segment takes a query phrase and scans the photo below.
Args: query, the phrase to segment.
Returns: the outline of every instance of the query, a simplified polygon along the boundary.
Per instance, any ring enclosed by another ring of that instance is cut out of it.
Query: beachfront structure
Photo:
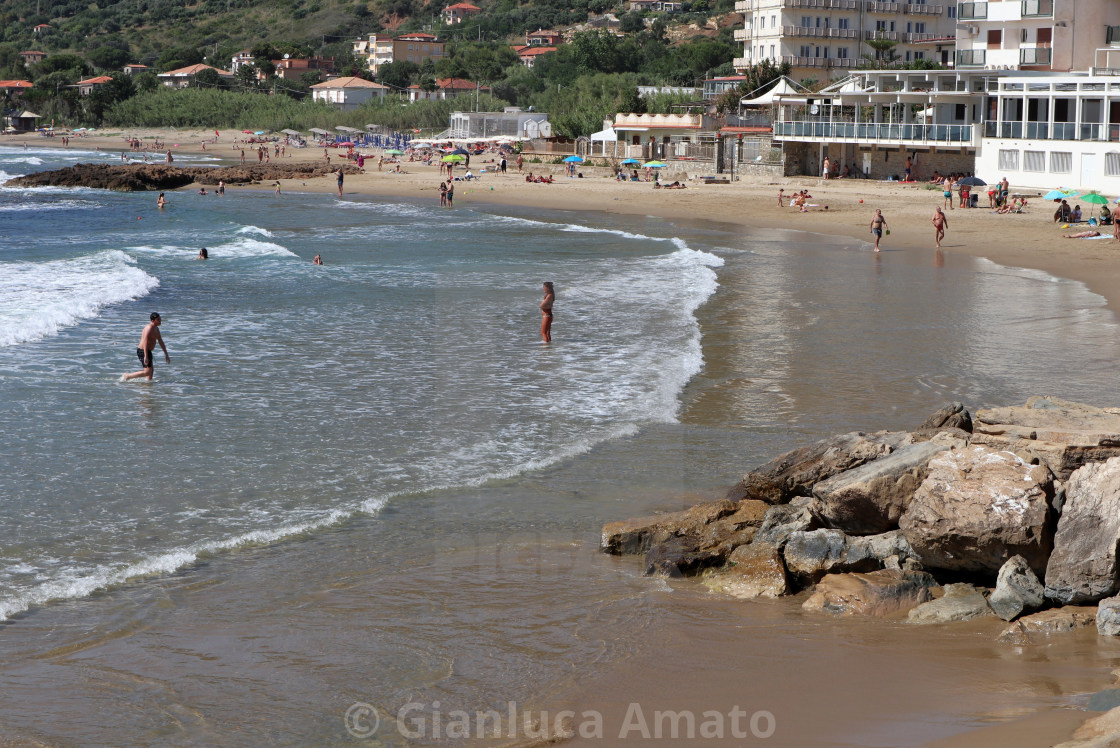
[[[1006,176],[1014,186],[1047,189],[1058,186],[1120,193],[1120,76],[1094,71],[1075,73],[1000,70],[860,71],[844,81],[817,92],[777,95],[773,138],[782,144],[786,174],[820,175],[824,158],[860,175],[878,179],[903,178],[907,158],[911,158],[914,179],[925,180],[935,171],[973,173],[990,183]]]
[[[728,91],[737,88],[746,81],[746,76],[742,75],[735,75],[733,76],[721,76],[704,80],[702,86],[702,93],[703,99],[710,101],[717,98]]]
[[[705,114],[651,114],[617,113],[611,126],[616,136],[615,156],[627,158],[654,159],[690,158],[696,147],[706,140],[714,141],[715,122]]]
[[[797,80],[812,79],[826,82],[859,67],[873,65],[864,55],[875,58],[878,53],[866,43],[870,40],[884,40],[897,43],[886,55],[900,62],[929,59],[947,66],[951,65],[956,33],[957,0],[882,2],[875,0],[737,0],[735,10],[744,15],[744,27],[733,32],[735,40],[744,43],[743,56],[734,60],[736,70],[741,71],[764,60],[790,64],[792,77]],[[996,2],[992,5],[1007,5],[1011,2]]]
[[[518,107],[507,107],[501,112],[465,112],[457,111],[451,113],[449,129],[440,136],[447,138],[480,138],[502,136],[525,139],[548,138],[552,136],[552,130],[547,113],[526,111]]]
[[[374,98],[383,99],[389,90],[387,86],[355,77],[341,77],[310,86],[314,101],[322,101],[343,110],[353,110]]]
[[[37,129],[39,120],[41,116],[28,110],[20,112],[15,112],[9,115],[5,116],[5,124],[6,128],[16,132],[33,131]],[[0,86],[1,84],[11,81],[0,81]]]
[[[960,69],[977,68],[1066,72],[1087,70],[1099,64],[1097,52],[1120,40],[1120,3],[1102,0],[1024,0],[1020,2],[959,2],[958,7],[959,20],[954,64]]]
[[[414,84],[408,87],[409,101],[428,100],[439,100],[453,98],[457,96],[479,93],[487,93],[491,91],[490,87],[480,85],[465,79],[455,78],[436,79],[436,89],[431,91],[424,90],[420,85]]]
[[[481,12],[481,8],[469,3],[461,2],[445,7],[442,13],[442,16],[446,25],[452,25],[461,23],[468,18]]]
[[[43,51],[29,50],[18,53],[21,59],[22,59],[25,65],[31,65],[36,64],[44,60],[47,55]]]
[[[429,59],[438,62],[445,57],[445,43],[432,35],[424,33],[413,33],[402,35],[394,38],[386,35],[372,34],[365,40],[354,41],[353,48],[355,56],[364,56],[370,71],[376,73],[381,65],[405,60],[420,64]]]
[[[110,82],[114,79],[109,76],[97,76],[92,78],[81,80],[76,84],[77,89],[80,96],[89,96],[95,88]]]
[[[214,70],[219,76],[228,80],[233,79],[233,73],[203,64],[196,64],[190,66],[158,74],[163,85],[175,89],[181,89],[190,86],[197,74],[203,70]]]

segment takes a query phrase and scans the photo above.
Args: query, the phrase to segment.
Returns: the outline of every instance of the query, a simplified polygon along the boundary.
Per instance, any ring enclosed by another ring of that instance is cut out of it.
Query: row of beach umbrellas
[[[627,158],[620,162],[623,165],[639,165],[643,168],[650,168],[654,169],[667,168],[667,166],[664,162],[653,160],[643,163],[639,159]],[[578,156],[573,155],[564,159],[564,162],[573,163],[581,163],[585,160]]]
[[[1078,199],[1089,204],[1108,204],[1108,198],[1094,191],[1089,191],[1080,195],[1074,190],[1058,188],[1049,192],[1043,196],[1043,200]],[[1120,203],[1120,197],[1115,202]]]

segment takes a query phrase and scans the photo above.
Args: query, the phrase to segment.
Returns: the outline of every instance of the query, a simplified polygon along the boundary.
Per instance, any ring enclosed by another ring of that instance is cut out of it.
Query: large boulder
[[[1010,559],[1000,568],[995,590],[988,600],[990,607],[1002,620],[1011,621],[1025,611],[1035,611],[1044,604],[1044,587],[1025,559],[1017,555]]]
[[[770,507],[762,502],[736,502],[721,500],[699,504],[687,510],[656,515],[606,524],[602,529],[600,551],[613,554],[643,554],[653,546],[672,537],[688,536],[707,539],[706,546],[716,546],[726,540],[728,535],[747,526],[756,527],[760,524],[765,513]]]
[[[652,546],[644,555],[645,575],[660,574],[675,577],[692,576],[705,569],[722,563],[724,558],[716,549],[701,549],[699,539],[694,536],[674,536]]]
[[[908,622],[916,624],[932,624],[965,621],[980,617],[993,615],[983,590],[968,584],[945,584],[943,597],[922,604],[910,610],[908,614]]]
[[[785,566],[777,549],[770,545],[762,543],[755,543],[736,548],[731,554],[726,568],[716,571],[708,571],[701,582],[712,591],[730,595],[741,599],[764,598],[774,598],[788,593],[789,589]]]
[[[1081,628],[1094,625],[1096,620],[1096,607],[1086,607],[1070,606],[1062,608],[1051,609],[1020,618],[998,635],[998,642],[1009,644],[1021,645],[1045,643],[1054,634],[1066,633]]]
[[[1013,453],[975,446],[938,454],[928,465],[929,472],[899,522],[900,528],[926,568],[994,574],[1014,555],[1022,555],[1036,572],[1044,571],[1052,546],[1052,533],[1050,500],[1053,495],[1053,475],[1044,467],[1029,464]]]
[[[933,457],[948,448],[934,441],[928,441],[902,447],[885,456],[817,483],[813,489],[813,494],[820,502],[819,515],[827,526],[853,534],[864,535],[881,533],[896,528],[900,517],[927,474],[927,465]]]
[[[973,423],[969,413],[960,402],[954,402],[943,407],[932,415],[917,428],[918,432],[930,432],[948,429],[959,429],[965,432],[971,432],[973,428]]]
[[[819,441],[814,444],[787,452],[749,473],[727,493],[727,498],[733,500],[754,499],[773,504],[785,503],[794,497],[808,495],[813,485],[840,472],[848,470],[885,455],[912,442],[912,436],[906,432],[878,432],[871,434],[852,432]]]
[[[820,529],[811,531],[797,531],[790,534],[783,549],[783,556],[788,572],[803,586],[815,583],[829,573],[864,572],[882,569],[887,558],[895,557],[901,562],[914,557],[913,551],[900,532],[896,531],[875,536],[849,537],[839,530],[829,529]]]
[[[1120,412],[1048,397],[1033,397],[1023,406],[978,410],[973,426],[972,442],[1036,457],[1062,480],[1066,480],[1076,469],[1089,462],[1101,462],[1120,455]]]
[[[1120,596],[1116,596],[1101,601],[1098,606],[1096,617],[1096,623],[1099,635],[1114,636],[1120,635]]]
[[[1120,458],[1112,458],[1106,462],[1087,465],[1075,471],[1065,487],[1066,498],[1058,524],[1054,542],[1054,549],[1045,573],[1046,596],[1063,604],[1095,602],[1120,592],[1120,562],[1117,555],[1120,542]]]
[[[931,588],[936,587],[936,583],[932,576],[924,572],[887,569],[873,572],[829,575],[816,585],[802,606],[803,610],[841,615],[885,616],[906,611],[932,599]]]
[[[1100,715],[1087,720],[1072,734],[1071,740],[1054,745],[1053,748],[1116,748],[1120,743],[1120,707],[1116,707]]]
[[[772,506],[768,509],[754,538],[755,542],[768,543],[780,549],[794,532],[818,529],[822,525],[816,513],[816,501],[810,497],[799,497],[786,504]]]

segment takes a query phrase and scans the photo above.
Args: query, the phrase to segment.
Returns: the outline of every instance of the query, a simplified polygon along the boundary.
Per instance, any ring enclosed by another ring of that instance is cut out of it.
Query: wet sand
[[[664,604],[674,612],[622,668],[580,684],[566,703],[595,706],[618,725],[631,700],[667,709],[726,709],[737,704],[747,710],[766,709],[781,722],[810,720],[806,745],[825,745],[834,730],[850,735],[870,713],[860,701],[860,683],[886,678],[895,697],[875,706],[895,728],[902,721],[917,734],[945,739],[929,745],[1043,746],[1065,738],[1088,715],[1070,710],[987,711],[983,692],[1022,692],[1032,704],[1041,696],[1073,701],[1073,695],[1109,687],[1117,657],[1102,658],[1095,633],[1073,636],[1049,647],[1028,651],[1000,648],[992,641],[998,628],[993,622],[916,631],[898,622],[802,621],[794,599],[753,609],[752,620],[762,610],[788,646],[791,629],[803,640],[788,668],[810,674],[772,686],[789,673],[752,672],[750,662],[731,655],[743,634],[742,604],[701,595],[691,583],[682,583]],[[913,186],[841,180],[827,183],[813,178],[703,186],[690,182],[687,191],[655,191],[647,183],[617,183],[598,168],[584,168],[585,180],[565,179],[560,165],[525,164],[525,169],[557,175],[555,185],[527,184],[515,174],[485,176],[479,183],[457,184],[457,204],[488,203],[578,211],[600,211],[719,221],[765,228],[791,228],[870,241],[867,225],[875,207],[881,207],[893,231],[883,242],[884,249],[934,252],[929,215],[940,202],[940,192]],[[1057,239],[1062,232],[1050,220],[1050,204],[1035,200],[1026,216],[993,215],[983,209],[950,212],[944,252],[983,256],[1005,265],[1032,268],[1080,281],[1104,297],[1115,311],[1120,300],[1120,267],[1114,242]],[[406,175],[376,172],[376,159],[367,162],[366,174],[347,178],[345,193],[437,199],[437,168],[405,163]],[[907,698],[908,678],[933,679],[945,684],[962,679],[961,696],[914,704]],[[789,191],[806,187],[827,210],[777,209],[775,197],[779,185]],[[334,192],[333,178],[284,184],[281,199],[299,200],[298,192]],[[947,737],[959,729],[949,716],[967,708],[977,721],[1003,722],[970,735]],[[829,668],[829,651],[853,647],[866,667],[838,672]],[[802,716],[795,707],[803,696],[816,705],[835,697],[835,711]],[[121,138],[85,138],[71,147],[120,150]],[[207,153],[232,159],[232,133],[223,133],[224,148],[207,146]],[[862,745],[899,745],[869,728]],[[201,150],[179,133],[166,136],[168,143],[179,141],[182,150]],[[292,158],[322,158],[322,149],[308,148]],[[61,144],[36,137],[26,141],[36,146]],[[0,138],[0,145],[15,145],[20,139]],[[766,635],[764,624],[748,634]],[[724,705],[729,693],[744,695]]]

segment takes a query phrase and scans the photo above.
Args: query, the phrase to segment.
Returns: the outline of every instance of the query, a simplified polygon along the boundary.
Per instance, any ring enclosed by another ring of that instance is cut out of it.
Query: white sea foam
[[[208,245],[210,259],[248,258],[253,257],[299,257],[294,253],[278,244],[242,236],[228,242]],[[129,253],[141,253],[192,259],[197,255],[198,248],[175,245],[152,246],[148,245],[138,245],[125,248]]]
[[[0,263],[0,347],[21,344],[57,334],[60,330],[96,316],[106,306],[145,296],[159,285],[159,280],[135,266],[128,255],[118,250],[107,250],[72,259],[27,263]]]
[[[270,231],[263,228],[251,225],[246,225],[237,230],[237,234],[256,234],[268,237],[272,237],[275,235]]]
[[[102,207],[98,203],[87,200],[66,199],[48,203],[40,202],[29,202],[6,205],[0,205],[0,212],[21,212],[32,211],[37,213],[45,211],[91,209]]]
[[[34,156],[24,156],[20,157],[4,156],[0,156],[0,164],[18,164],[41,165],[44,163],[42,159]]]
[[[266,545],[293,536],[332,526],[361,515],[376,515],[387,505],[387,499],[378,497],[365,500],[353,508],[326,511],[316,517],[271,528],[256,529],[221,539],[202,541],[142,558],[130,564],[104,565],[91,568],[70,568],[62,570],[54,579],[0,600],[0,622],[38,605],[58,600],[84,598],[96,592],[146,577],[168,574],[192,565],[204,556],[253,546]]]

